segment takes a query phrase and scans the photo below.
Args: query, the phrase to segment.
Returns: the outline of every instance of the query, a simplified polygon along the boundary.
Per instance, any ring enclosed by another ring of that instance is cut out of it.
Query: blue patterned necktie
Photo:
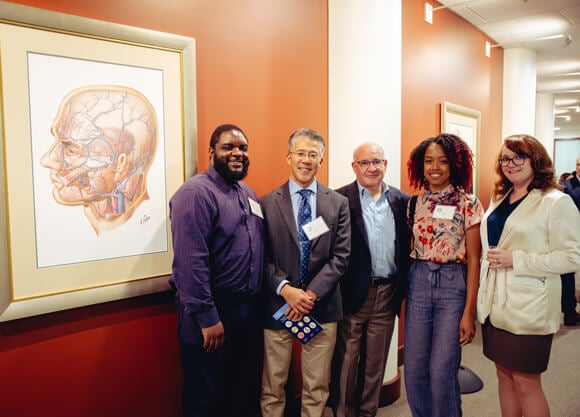
[[[306,235],[302,227],[305,224],[310,223],[312,215],[309,200],[309,196],[312,191],[308,189],[303,189],[299,191],[301,198],[298,213],[298,237],[300,249],[300,282],[303,282],[306,276],[311,246],[311,242]]]

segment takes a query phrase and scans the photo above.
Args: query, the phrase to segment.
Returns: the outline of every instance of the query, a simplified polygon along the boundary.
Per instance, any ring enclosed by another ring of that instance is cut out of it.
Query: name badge
[[[321,235],[329,231],[329,229],[323,218],[320,216],[311,222],[303,225],[302,227],[305,233],[309,240],[312,240]]]
[[[263,219],[263,215],[260,204],[251,198],[248,198],[252,214],[253,214]]]
[[[455,206],[441,205],[436,205],[433,214],[433,218],[438,219],[445,219],[449,220],[453,219],[454,213],[455,215],[456,208]]]

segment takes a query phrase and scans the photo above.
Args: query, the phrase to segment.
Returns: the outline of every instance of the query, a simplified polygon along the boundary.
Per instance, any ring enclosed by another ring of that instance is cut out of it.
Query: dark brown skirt
[[[488,318],[482,327],[483,347],[483,352],[485,356],[497,364],[510,370],[523,373],[538,374],[546,371],[548,364],[552,343],[553,335],[516,335],[507,331],[494,327],[490,322]]]

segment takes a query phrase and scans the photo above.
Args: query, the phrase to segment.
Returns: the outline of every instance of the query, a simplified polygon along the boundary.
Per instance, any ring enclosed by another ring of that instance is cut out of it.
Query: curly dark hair
[[[534,173],[534,177],[528,187],[528,191],[535,189],[539,189],[543,191],[550,189],[559,189],[551,159],[546,150],[539,140],[527,134],[517,134],[509,136],[504,140],[502,148],[505,147],[519,155],[525,156],[530,160],[532,169]],[[499,162],[501,155],[501,149],[495,161],[495,170],[499,178],[494,184],[494,188],[493,197],[495,201],[501,199],[512,188],[513,184],[504,174]]]
[[[467,144],[459,137],[452,134],[444,133],[434,137],[426,139],[413,149],[407,163],[408,174],[411,186],[417,189],[424,188],[428,189],[428,184],[424,174],[424,159],[427,148],[433,144],[440,145],[449,160],[450,170],[450,182],[454,187],[469,191],[472,185],[473,173],[473,159],[472,152]]]

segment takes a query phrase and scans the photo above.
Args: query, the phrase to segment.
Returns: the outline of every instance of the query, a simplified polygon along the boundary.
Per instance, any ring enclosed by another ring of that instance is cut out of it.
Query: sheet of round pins
[[[288,307],[287,303],[274,313],[273,318],[281,323],[283,327],[287,330],[298,340],[303,344],[305,344],[324,329],[311,315],[304,315],[302,319],[298,321],[292,321],[284,314]]]

